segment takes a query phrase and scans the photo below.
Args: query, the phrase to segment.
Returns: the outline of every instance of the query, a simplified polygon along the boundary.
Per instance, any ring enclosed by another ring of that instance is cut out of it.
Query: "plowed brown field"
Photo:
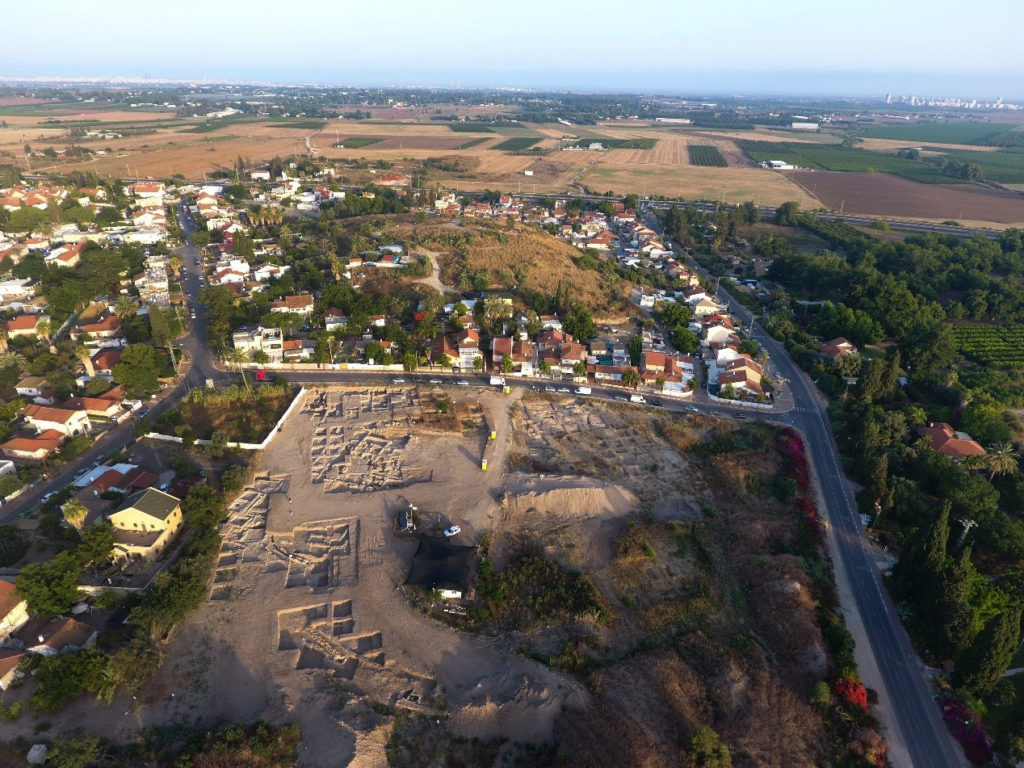
[[[986,221],[1007,224],[1024,223],[1024,195],[1016,195],[971,185],[922,184],[886,174],[864,174],[816,171],[796,171],[785,175],[813,193],[828,208],[853,213],[936,220]]]

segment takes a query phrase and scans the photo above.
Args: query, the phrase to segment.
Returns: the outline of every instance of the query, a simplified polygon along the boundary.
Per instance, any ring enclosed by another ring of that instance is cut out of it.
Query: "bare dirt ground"
[[[823,204],[834,210],[873,215],[887,215],[938,221],[948,220],[967,221],[973,220],[1011,224],[1024,223],[1024,196],[1001,192],[971,185],[922,184],[886,174],[865,174],[813,171],[798,171],[785,174],[806,189],[812,189]]]
[[[466,544],[492,525],[502,484],[501,468],[508,441],[510,397],[487,392],[469,396],[463,414],[479,413],[475,428],[463,422],[457,432],[436,431],[426,414],[433,396],[417,389],[333,389],[307,394],[305,403],[259,460],[256,480],[233,504],[208,605],[175,634],[161,679],[145,694],[154,700],[141,720],[163,720],[198,712],[203,722],[229,722],[255,715],[298,722],[305,734],[300,765],[385,765],[383,731],[391,720],[380,713],[394,707],[452,717],[449,728],[460,736],[535,741],[550,738],[553,719],[567,706],[581,706],[587,699],[581,687],[567,676],[528,659],[511,657],[482,638],[462,635],[413,611],[400,589],[417,543],[393,535],[395,513],[411,501],[434,526],[460,523]],[[481,473],[480,458],[485,454],[494,469]],[[197,683],[184,685],[183,672],[190,669]],[[487,440],[490,428],[498,431],[497,441]]]

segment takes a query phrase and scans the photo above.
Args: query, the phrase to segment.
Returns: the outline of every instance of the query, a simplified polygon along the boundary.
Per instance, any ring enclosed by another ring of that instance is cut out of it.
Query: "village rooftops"
[[[117,511],[122,511],[128,509],[135,509],[158,520],[166,520],[180,505],[180,500],[157,489],[149,488],[125,500]]]

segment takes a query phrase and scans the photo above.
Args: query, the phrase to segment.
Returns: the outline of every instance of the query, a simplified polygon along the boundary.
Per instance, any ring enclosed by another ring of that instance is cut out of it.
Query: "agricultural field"
[[[460,150],[468,149],[486,142],[490,141],[491,137],[486,136],[470,139],[470,140],[456,146],[455,149]]]
[[[761,171],[769,175],[783,176],[797,183],[830,210],[878,216],[892,216],[935,221],[955,220],[969,226],[975,223],[1012,225],[1024,223],[1024,202],[1020,196],[975,185],[959,184],[923,184],[886,174],[860,174],[818,171],[799,171],[777,174]]]
[[[942,156],[951,158],[963,163],[974,163],[981,167],[986,180],[1002,183],[1013,184],[1019,184],[1024,183],[1024,147],[1017,151],[999,151],[967,150],[961,149],[949,150],[941,149]],[[924,147],[925,151],[940,148]]]
[[[717,147],[709,145],[692,144],[688,146],[690,163],[696,166],[721,167],[727,167],[727,162]]]
[[[469,133],[494,133],[493,129],[485,125],[481,125],[470,123],[451,123],[447,125],[452,132]]]
[[[857,131],[858,135],[870,138],[888,139],[909,142],[943,144],[984,145],[1002,140],[1003,135],[1019,127],[1012,124],[1001,123],[956,121],[950,122],[921,121],[909,124],[884,124],[864,126]],[[1024,142],[1024,133],[1020,139]]]
[[[521,151],[529,148],[538,143],[542,139],[527,137],[511,137],[492,147],[498,151],[506,151],[510,152]]]
[[[1024,326],[1014,325],[954,325],[953,330],[958,348],[963,355],[977,363],[1003,369],[1024,369]]]
[[[825,145],[807,142],[772,143],[759,141],[740,141],[739,146],[755,163],[770,160],[783,160],[799,167],[832,171],[870,173],[888,173],[912,180],[927,183],[958,183],[954,178],[943,175],[937,167],[923,162],[898,157],[894,154],[888,154],[858,149],[847,149],[837,145]]]
[[[734,202],[753,201],[760,205],[776,206],[788,201],[798,201],[803,209],[819,208],[820,204],[809,192],[809,187],[802,188],[785,175],[767,172],[756,168],[715,168],[685,165],[663,165],[623,162],[608,158],[586,170],[579,178],[579,182],[595,190],[612,190],[620,194],[635,192],[639,194],[679,197],[688,200],[721,200]]]
[[[383,141],[382,137],[354,136],[350,137],[344,137],[333,147],[340,149],[357,149],[372,145]]]

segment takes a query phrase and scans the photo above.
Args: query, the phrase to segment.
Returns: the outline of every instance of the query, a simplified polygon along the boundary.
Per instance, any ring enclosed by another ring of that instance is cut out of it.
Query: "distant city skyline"
[[[1024,27],[1024,5],[1014,0],[976,0],[967,12],[956,0],[865,0],[855,8],[814,6],[793,0],[771,3],[736,0],[728,6],[647,0],[626,4],[597,0],[583,6],[565,7],[535,0],[521,0],[513,8],[453,2],[444,11],[416,0],[341,5],[333,0],[310,0],[293,9],[269,0],[224,0],[206,5],[148,6],[113,0],[101,8],[66,0],[52,0],[44,5],[17,3],[3,11],[8,34],[0,51],[0,74],[8,78],[110,77],[223,80],[363,86],[478,87],[754,95],[878,96],[891,92],[925,97],[1024,100],[1024,60],[1014,46],[986,32]]]

